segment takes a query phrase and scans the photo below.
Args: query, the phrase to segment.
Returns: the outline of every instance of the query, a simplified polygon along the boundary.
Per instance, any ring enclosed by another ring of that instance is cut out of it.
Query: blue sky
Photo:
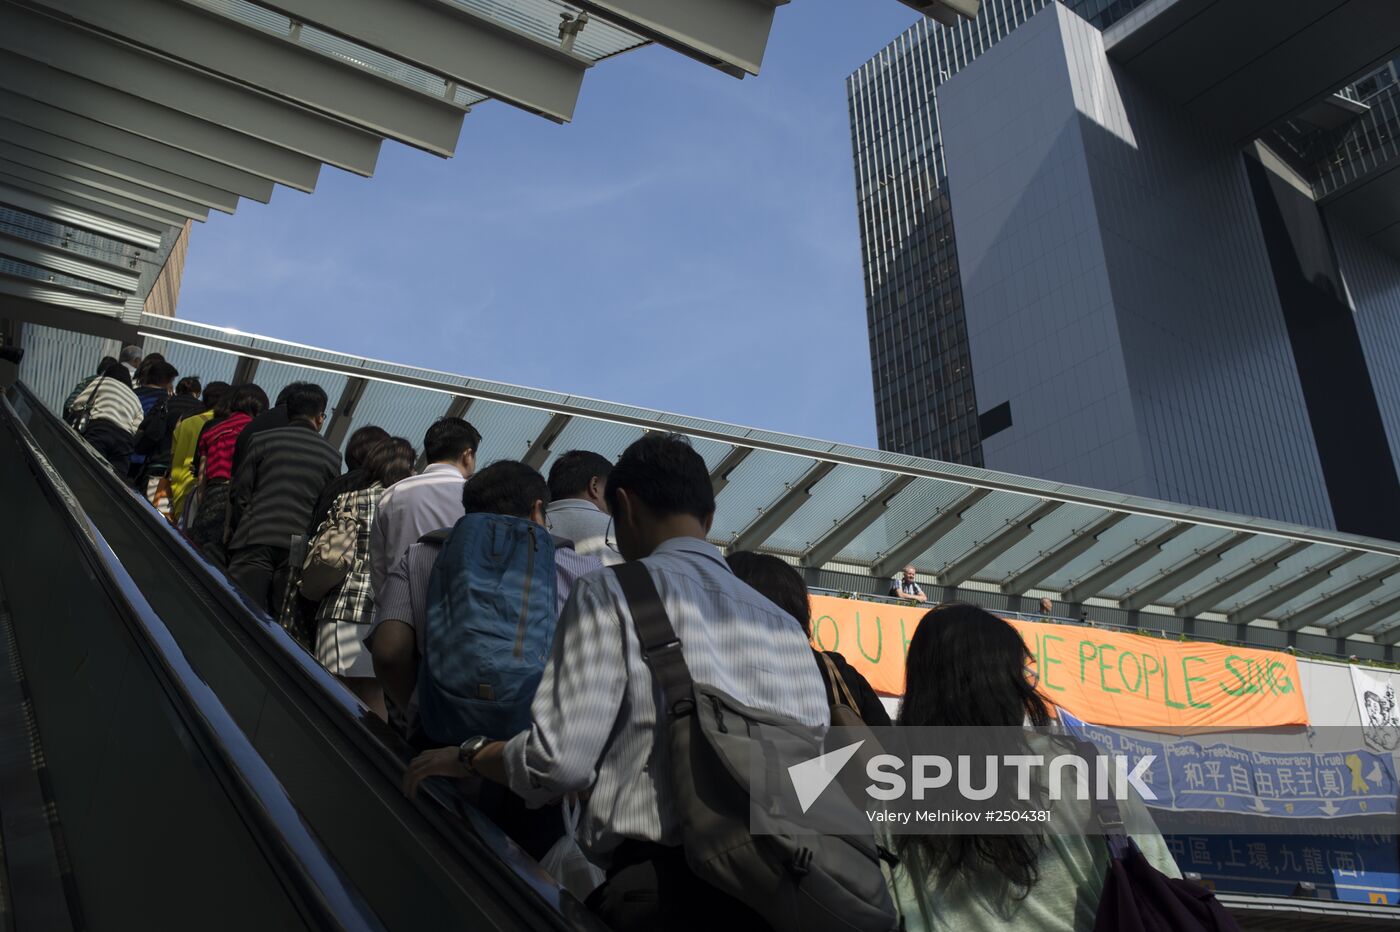
[[[600,63],[587,75],[574,122],[563,127],[492,102],[467,115],[456,157],[446,160],[387,142],[372,180],[325,168],[314,196],[279,188],[268,206],[244,201],[235,217],[216,214],[194,230],[178,311],[183,317],[388,360],[851,443],[874,445],[873,408],[844,78],[918,17],[895,0],[798,0],[780,9],[760,76],[738,81],[669,51],[649,47]]]

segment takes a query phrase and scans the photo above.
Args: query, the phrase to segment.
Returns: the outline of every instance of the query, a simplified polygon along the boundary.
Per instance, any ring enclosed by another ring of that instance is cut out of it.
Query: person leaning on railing
[[[898,599],[922,603],[927,601],[927,597],[915,578],[916,574],[916,569],[912,565],[904,567],[900,576],[892,580],[889,595]]]

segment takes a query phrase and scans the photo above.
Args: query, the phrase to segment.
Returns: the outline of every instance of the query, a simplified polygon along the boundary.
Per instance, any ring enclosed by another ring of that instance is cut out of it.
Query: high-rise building
[[[1263,28],[1238,4],[1128,0],[986,0],[977,19],[952,27],[921,20],[853,74],[848,85],[879,440],[884,449],[1156,498],[1395,538],[1400,534],[1400,123],[1394,55],[1400,50],[1400,5],[1346,4],[1320,19],[1291,8]]]

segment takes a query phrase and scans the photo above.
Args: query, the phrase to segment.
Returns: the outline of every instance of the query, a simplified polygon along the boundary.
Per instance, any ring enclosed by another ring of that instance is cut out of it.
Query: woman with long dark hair
[[[371,655],[363,643],[372,620],[374,603],[370,575],[369,539],[378,501],[385,488],[412,474],[417,453],[409,440],[394,437],[382,441],[371,448],[364,459],[360,487],[342,492],[334,501],[327,515],[310,540],[310,550],[314,555],[319,537],[353,525],[355,532],[353,549],[349,557],[349,571],[341,582],[324,594],[316,614],[315,654],[319,662],[338,677],[380,718],[387,720],[387,711],[383,691],[374,673]]]
[[[1092,929],[1109,858],[1105,839],[1095,832],[1089,803],[1067,789],[1063,800],[1053,804],[1064,818],[1057,824],[1081,827],[1080,833],[992,835],[899,835],[893,842],[901,863],[892,873],[891,891],[904,919],[906,932],[1033,929],[1072,932]],[[968,728],[1050,726],[1050,707],[1038,691],[1034,658],[1013,625],[974,605],[949,603],[925,613],[908,646],[905,693],[896,725]],[[1161,836],[1154,831],[1132,836],[1152,864],[1168,876],[1181,876]],[[1025,736],[1028,753],[1046,755],[1074,751],[1067,741],[1027,730]],[[1132,826],[1152,824],[1140,802],[1128,801],[1119,804]],[[1033,792],[1043,793],[1043,770],[1033,778]]]
[[[727,563],[738,578],[796,619],[807,635],[811,638],[811,608],[806,584],[798,572],[776,556],[748,551],[736,551],[726,556]],[[829,703],[848,705],[869,726],[890,726],[890,719],[878,696],[865,678],[840,653],[811,649],[825,686]]]

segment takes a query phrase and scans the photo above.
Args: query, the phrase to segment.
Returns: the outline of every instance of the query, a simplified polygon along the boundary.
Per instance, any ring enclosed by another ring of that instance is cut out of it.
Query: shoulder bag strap
[[[859,707],[852,693],[840,673],[838,668],[827,652],[821,652],[821,657],[829,674],[832,687],[832,705],[843,704],[855,711],[859,711]]]
[[[662,698],[669,717],[679,717],[694,711],[693,681],[682,653],[682,645],[666,613],[664,605],[646,566],[639,561],[631,561],[610,567],[620,584],[629,609],[645,660],[662,691]]]
[[[97,381],[84,406],[84,408],[79,418],[82,426],[85,426],[90,416],[99,390],[106,377],[104,374]]]

